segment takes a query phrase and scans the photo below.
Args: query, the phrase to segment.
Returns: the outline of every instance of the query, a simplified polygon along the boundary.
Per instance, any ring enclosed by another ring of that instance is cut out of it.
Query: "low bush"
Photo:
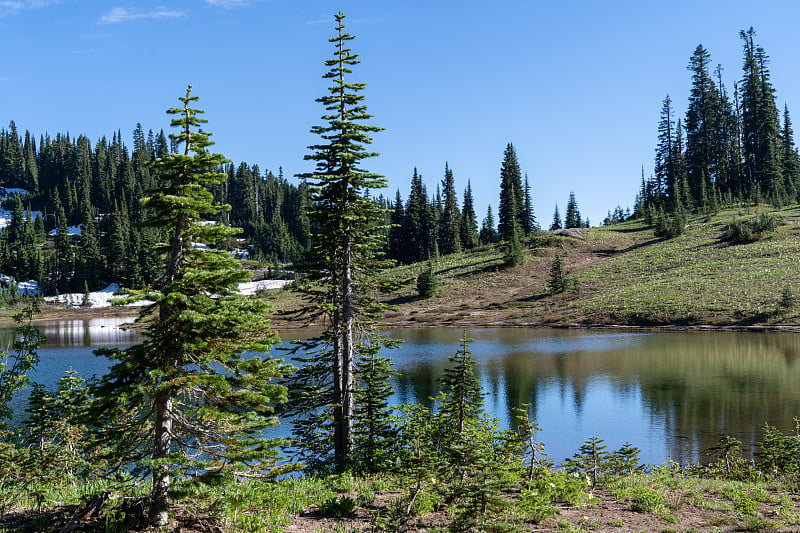
[[[721,236],[721,241],[735,244],[745,244],[759,240],[776,229],[783,223],[779,216],[769,213],[762,212],[749,219],[738,219],[727,224]]]

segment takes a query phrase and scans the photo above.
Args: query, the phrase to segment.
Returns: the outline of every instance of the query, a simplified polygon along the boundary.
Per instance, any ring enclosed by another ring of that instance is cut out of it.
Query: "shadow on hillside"
[[[762,325],[768,322],[772,318],[776,315],[776,311],[769,310],[771,311],[764,311],[747,316],[743,317],[739,316],[735,317],[738,319],[735,323],[736,325],[745,326]]]
[[[624,253],[632,251],[639,249],[656,244],[657,243],[662,242],[666,239],[656,238],[651,240],[635,244],[619,252]]]
[[[390,299],[386,303],[390,305],[397,306],[404,304],[410,303],[416,301],[421,298],[417,295],[407,295],[405,296],[400,296]]]
[[[435,274],[439,275],[456,270],[465,270],[467,271],[453,276],[456,278],[492,271],[495,267],[498,269],[502,268],[502,264],[497,264],[497,259],[484,259],[484,260],[462,265],[457,265],[441,270],[437,270]],[[487,265],[475,270],[471,269],[476,268],[480,265]],[[489,266],[488,263],[495,263],[495,266]]]
[[[612,231],[622,233],[638,233],[642,232],[642,228],[616,228]]]
[[[529,303],[538,301],[546,298],[550,296],[550,293],[540,293],[542,294],[537,294],[525,297],[518,298],[511,301],[518,302],[522,302]]]

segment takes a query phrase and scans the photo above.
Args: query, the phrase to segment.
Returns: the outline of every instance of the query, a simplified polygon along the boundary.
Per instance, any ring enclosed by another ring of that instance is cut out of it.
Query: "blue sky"
[[[351,44],[362,60],[352,78],[369,84],[364,93],[374,124],[387,129],[375,135],[374,149],[382,154],[364,166],[389,177],[391,198],[398,187],[405,199],[414,166],[418,168],[432,192],[449,162],[460,194],[471,179],[481,220],[488,204],[497,207],[499,170],[505,145],[512,141],[531,183],[536,215],[544,227],[549,224],[556,202],[563,212],[569,192],[574,191],[584,217],[596,224],[616,205],[632,206],[643,166],[650,176],[662,99],[670,93],[678,113],[683,114],[690,84],[688,58],[700,42],[709,50],[714,64],[722,63],[728,91],[741,76],[741,44],[737,32],[753,25],[768,55],[779,107],[786,103],[800,125],[800,31],[800,2],[682,1],[669,2],[566,0],[457,1],[187,0],[172,1],[0,0],[0,29],[5,50],[0,85],[3,104],[0,126],[12,121],[35,134],[64,132],[86,135],[94,141],[119,129],[128,145],[137,122],[146,129],[169,131],[166,109],[177,104],[188,83],[193,85],[217,143],[216,149],[235,162],[243,161],[290,176],[313,168],[302,157],[316,140],[309,130],[324,112],[315,99],[325,93],[324,60],[330,57],[334,12],[344,10],[349,31],[358,38]]]

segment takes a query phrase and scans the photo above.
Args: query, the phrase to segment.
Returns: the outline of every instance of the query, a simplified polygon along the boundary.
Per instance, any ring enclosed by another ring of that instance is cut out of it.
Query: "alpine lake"
[[[641,461],[658,465],[669,459],[683,464],[709,460],[720,437],[727,434],[742,440],[745,454],[754,453],[766,422],[785,432],[793,432],[800,412],[800,334],[779,332],[754,333],[718,331],[633,332],[595,330],[509,328],[467,330],[471,351],[478,364],[476,371],[485,392],[485,411],[507,428],[513,408],[527,405],[531,418],[542,428],[536,438],[544,443],[547,457],[558,464],[575,453],[586,439],[599,436],[612,451],[629,442],[641,449]],[[120,327],[127,319],[97,319],[40,324],[48,342],[39,349],[40,363],[30,375],[33,380],[53,388],[70,367],[85,379],[105,373],[110,361],[92,354],[95,348],[132,345],[140,340],[138,332]],[[438,380],[450,357],[461,347],[462,329],[408,329],[384,330],[388,337],[401,340],[401,347],[383,352],[393,360],[395,372],[393,404],[429,402],[438,392]],[[16,424],[24,419],[26,400],[23,394],[13,402]],[[284,343],[273,348],[273,357],[287,358],[281,347],[290,345],[293,332],[283,333]],[[0,330],[0,347],[7,348],[11,338],[11,330]],[[283,424],[270,431],[287,436],[291,426]]]

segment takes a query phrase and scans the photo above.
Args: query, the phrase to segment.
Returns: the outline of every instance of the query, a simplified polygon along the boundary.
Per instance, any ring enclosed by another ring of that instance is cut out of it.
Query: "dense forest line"
[[[119,132],[93,143],[85,136],[71,137],[67,134],[40,136],[38,143],[28,130],[21,136],[13,120],[7,129],[0,130],[0,191],[6,190],[4,204],[10,213],[7,227],[0,234],[0,272],[19,280],[36,279],[46,295],[82,291],[113,283],[136,289],[153,282],[158,273],[158,259],[153,252],[155,243],[164,239],[156,231],[141,224],[147,217],[139,202],[154,186],[153,165],[176,149],[163,133],[145,132],[140,124],[133,131],[133,149],[128,148]],[[499,176],[500,198],[497,220],[491,206],[479,227],[469,181],[460,202],[451,168],[445,163],[444,175],[434,194],[429,194],[420,173],[414,168],[408,197],[404,200],[398,190],[393,201],[380,195],[374,198],[385,212],[383,255],[400,263],[412,263],[508,239],[515,233],[521,238],[538,231],[527,174],[522,176],[514,146],[509,143],[504,152]],[[223,183],[212,188],[215,200],[232,207],[217,218],[243,231],[225,243],[206,243],[231,250],[239,256],[273,264],[295,264],[308,248],[312,229],[308,214],[312,194],[305,179],[292,183],[279,169],[277,175],[256,165],[227,163],[219,170],[227,176]],[[581,219],[574,193],[570,193],[563,224],[557,208],[550,229],[589,225]]]
[[[19,280],[39,279],[44,292],[50,294],[94,288],[103,283],[116,282],[128,287],[137,288],[152,282],[157,273],[159,259],[153,254],[154,244],[161,238],[155,230],[140,225],[146,215],[140,204],[141,198],[155,186],[152,164],[175,150],[163,133],[145,132],[139,124],[133,132],[133,149],[129,150],[118,131],[109,141],[105,136],[94,144],[83,134],[75,138],[63,134],[41,136],[38,145],[30,131],[20,135],[13,120],[8,129],[0,130],[0,185],[21,194],[8,195],[6,206],[11,212],[6,230],[0,233],[0,271]],[[222,169],[228,178],[212,192],[217,200],[232,205],[232,210],[223,214],[226,222],[243,229],[237,240],[221,244],[232,250],[240,248],[254,258],[279,262],[291,262],[298,258],[307,245],[308,225],[305,209],[308,194],[304,184],[294,185],[282,176],[243,162],[237,165],[226,163]]]
[[[743,48],[742,78],[734,83],[732,95],[723,82],[723,69],[720,64],[712,70],[711,54],[700,44],[696,47],[687,67],[691,74],[691,85],[685,117],[680,119],[674,110],[672,98],[667,94],[661,109],[653,174],[648,180],[643,176],[633,215],[644,216],[658,225],[665,236],[680,234],[686,212],[711,212],[722,206],[742,201],[767,202],[779,207],[796,203],[800,192],[800,164],[788,106],[784,106],[781,119],[769,68],[769,58],[763,48],[756,43],[756,32],[752,28],[740,32]]]

